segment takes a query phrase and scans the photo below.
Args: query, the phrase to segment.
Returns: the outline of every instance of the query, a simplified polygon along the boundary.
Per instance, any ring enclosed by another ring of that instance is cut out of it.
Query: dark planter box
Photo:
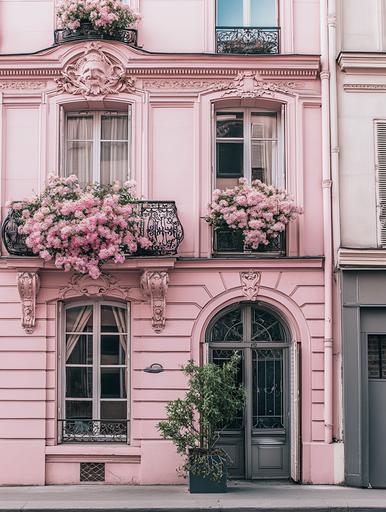
[[[209,476],[206,476],[189,473],[189,489],[190,493],[223,493],[227,491],[227,467],[223,464],[223,472],[222,476],[220,480],[215,480]],[[216,459],[216,463],[222,461],[221,457],[211,455],[212,459]]]

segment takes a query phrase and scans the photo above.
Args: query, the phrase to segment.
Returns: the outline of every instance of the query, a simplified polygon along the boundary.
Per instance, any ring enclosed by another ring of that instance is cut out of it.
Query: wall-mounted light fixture
[[[164,369],[162,365],[158,363],[152,363],[151,365],[145,368],[144,369],[143,371],[147,373],[160,373],[164,371]]]

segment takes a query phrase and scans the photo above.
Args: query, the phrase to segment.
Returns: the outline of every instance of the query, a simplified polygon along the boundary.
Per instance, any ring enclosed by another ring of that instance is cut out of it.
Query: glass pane
[[[243,26],[243,0],[217,0],[217,26]]]
[[[90,305],[88,306],[82,306],[70,308],[66,310],[66,332],[69,333],[76,332],[80,333],[87,332],[92,332],[93,328],[93,323],[92,306]]]
[[[113,183],[116,180],[123,182],[127,180],[128,176],[128,142],[101,142],[101,175],[100,182],[105,185]]]
[[[267,139],[276,138],[276,115],[267,114],[261,114],[253,113],[251,123],[251,138],[260,138]]]
[[[275,163],[273,157],[276,151],[276,142],[265,141],[256,142],[258,141],[252,141],[251,150],[251,160],[252,170],[251,168],[252,181],[257,179],[269,185],[273,184],[273,180],[274,172],[273,167]]]
[[[92,398],[92,368],[88,367],[84,368],[74,367],[66,367],[66,397],[77,398]]]
[[[87,141],[92,141],[93,137],[93,118],[89,116],[71,116],[73,115],[67,117],[67,140],[70,141],[74,140]]]
[[[67,142],[67,148],[66,161],[65,176],[69,176],[73,174],[77,175],[80,183],[83,186],[91,182],[92,180],[92,142]]]
[[[251,19],[250,24],[251,26],[268,27],[273,27],[277,25],[276,8],[276,0],[251,0]]]
[[[125,364],[126,354],[126,334],[121,335],[101,335],[101,365],[117,365],[115,364],[123,365]]]
[[[123,420],[127,419],[127,401],[101,401],[100,408],[101,406],[101,419],[114,419]]]
[[[252,341],[267,342],[286,342],[286,332],[280,320],[275,316],[269,312],[260,309],[256,307],[252,307]]]
[[[386,335],[368,335],[368,379],[386,379]]]
[[[242,320],[241,309],[237,308],[222,315],[214,324],[210,330],[207,336],[207,341],[211,342],[234,341],[242,341],[243,337],[243,325]]]
[[[243,153],[244,147],[243,143],[216,143],[216,167],[217,177],[234,178],[238,179],[243,176]]]
[[[69,364],[93,364],[93,339],[91,335],[70,334],[66,336],[66,362]]]
[[[118,306],[109,306],[105,305],[101,307],[101,332],[108,332],[112,333],[117,332],[123,333],[127,332],[127,320],[126,309]]]
[[[76,418],[85,419],[92,419],[92,401],[84,401],[66,400],[65,404],[66,408],[66,419],[78,419]]]
[[[253,428],[260,429],[268,429],[283,428],[283,351],[279,349],[260,349],[258,350],[252,350],[253,378],[253,401],[252,399]]]
[[[126,398],[126,368],[101,368],[101,398]]]
[[[111,140],[115,140],[128,141],[128,115],[102,115],[101,124],[101,139],[110,141]]]
[[[237,138],[243,138],[243,113],[233,113],[217,113],[216,118],[216,136],[219,138],[224,138],[228,137]]]

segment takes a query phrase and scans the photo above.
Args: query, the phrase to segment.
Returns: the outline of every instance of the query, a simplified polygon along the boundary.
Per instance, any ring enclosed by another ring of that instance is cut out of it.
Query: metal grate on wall
[[[80,482],[105,482],[105,463],[91,463],[81,462],[80,465]]]
[[[376,121],[375,125],[376,133],[376,153],[377,189],[379,230],[379,245],[386,246],[386,120],[382,121]]]

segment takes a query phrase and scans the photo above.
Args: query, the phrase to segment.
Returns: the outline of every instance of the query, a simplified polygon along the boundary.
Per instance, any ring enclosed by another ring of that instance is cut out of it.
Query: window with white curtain
[[[127,439],[128,405],[128,376],[129,358],[128,307],[119,303],[94,301],[65,305],[62,309],[62,341],[60,351],[62,383],[61,382],[62,395],[59,411],[59,417],[62,424],[62,440],[77,440],[77,436],[81,436],[83,441],[92,440],[97,436],[113,440],[114,432]]]
[[[233,188],[238,182],[239,178],[244,177],[250,182],[257,179],[267,184],[281,187],[285,186],[284,180],[283,137],[281,133],[281,126],[280,117],[277,112],[261,111],[253,109],[226,109],[216,111],[216,189]]]
[[[82,185],[94,182],[98,182],[105,185],[118,180],[122,182],[130,178],[130,122],[129,113],[117,111],[88,111],[84,112],[67,112],[64,119],[64,150],[62,175],[68,176],[73,174],[77,175]]]

